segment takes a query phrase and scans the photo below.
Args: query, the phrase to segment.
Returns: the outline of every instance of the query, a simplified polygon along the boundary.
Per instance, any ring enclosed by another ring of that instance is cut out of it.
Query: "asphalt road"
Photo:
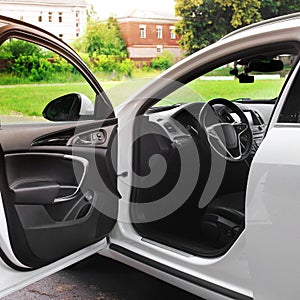
[[[110,259],[96,255],[81,263],[77,264],[74,268],[70,268],[59,272],[6,297],[1,298],[7,300],[29,300],[33,299],[44,300],[54,299],[65,300],[77,299],[92,300],[145,300],[162,299],[199,300],[200,298],[194,296],[150,276]]]

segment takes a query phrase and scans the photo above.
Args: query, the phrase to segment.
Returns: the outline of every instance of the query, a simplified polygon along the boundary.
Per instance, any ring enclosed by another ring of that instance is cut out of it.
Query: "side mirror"
[[[94,113],[94,106],[87,96],[77,93],[73,93],[64,95],[51,101],[44,109],[42,114],[47,120],[54,121],[76,121],[82,118],[87,119],[88,116],[92,116]]]

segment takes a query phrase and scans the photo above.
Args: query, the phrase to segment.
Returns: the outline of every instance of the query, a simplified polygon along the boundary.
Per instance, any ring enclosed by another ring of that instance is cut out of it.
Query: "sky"
[[[174,12],[174,0],[86,0],[88,3],[93,5],[98,15],[101,19],[106,19],[111,15],[115,16],[125,14],[129,12],[134,9],[143,9],[157,11],[170,12]]]

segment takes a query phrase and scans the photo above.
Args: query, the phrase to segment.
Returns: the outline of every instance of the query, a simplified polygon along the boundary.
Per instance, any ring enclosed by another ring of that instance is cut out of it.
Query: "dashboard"
[[[191,138],[197,136],[201,130],[201,126],[199,123],[199,115],[202,108],[205,104],[205,102],[197,102],[193,103],[177,104],[169,106],[157,106],[151,107],[146,113],[147,118],[148,116],[150,122],[153,122],[160,126],[166,134],[170,140],[180,146],[186,142]],[[252,154],[253,156],[260,145],[264,137],[268,123],[274,107],[274,103],[260,103],[253,101],[253,103],[247,103],[247,104],[236,102],[235,103],[244,113],[249,122],[252,131],[253,139],[253,145]],[[220,106],[215,110],[220,122],[231,123],[240,121],[240,119],[236,113],[232,112],[225,106]]]

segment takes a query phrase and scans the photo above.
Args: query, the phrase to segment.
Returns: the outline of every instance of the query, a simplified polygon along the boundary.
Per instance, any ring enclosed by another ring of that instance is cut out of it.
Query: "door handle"
[[[76,138],[75,136],[73,140],[72,138],[72,145],[92,145],[93,143],[91,139],[85,139],[80,136],[76,136]],[[87,137],[89,137],[88,135]]]

